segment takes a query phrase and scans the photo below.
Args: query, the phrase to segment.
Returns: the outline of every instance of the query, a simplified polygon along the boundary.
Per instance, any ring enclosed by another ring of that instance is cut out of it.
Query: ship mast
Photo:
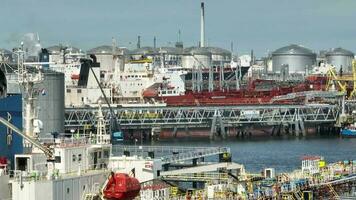
[[[38,90],[35,86],[43,81],[43,75],[41,71],[40,72],[41,65],[37,63],[34,63],[36,69],[39,73],[33,74],[28,72],[25,64],[32,65],[24,62],[24,55],[25,53],[21,47],[15,53],[17,56],[17,62],[18,68],[17,73],[18,77],[18,81],[20,85],[23,97],[24,111],[23,115],[23,119],[24,127],[23,125],[24,133],[28,136],[34,138],[38,138],[38,134],[40,133],[40,127],[41,122],[37,118],[37,114],[35,102],[37,98],[38,94]],[[25,141],[23,146],[31,148],[32,144]]]

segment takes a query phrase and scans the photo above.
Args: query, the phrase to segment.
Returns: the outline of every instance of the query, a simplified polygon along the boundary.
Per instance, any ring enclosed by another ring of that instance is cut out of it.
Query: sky
[[[0,33],[0,48],[10,49],[18,45],[24,33],[33,32],[39,34],[42,46],[46,47],[60,43],[74,46],[84,50],[105,44],[111,45],[111,37],[116,38],[118,45],[132,49],[136,47],[137,35],[141,36],[141,46],[153,46],[153,37],[157,36],[157,46],[173,46],[177,39],[178,30],[181,30],[181,38],[185,47],[197,45],[200,37],[200,0],[45,0],[2,0],[0,7],[1,26]],[[356,53],[356,0],[205,0],[206,8],[206,39],[209,46],[216,46],[229,49],[232,41],[234,45],[234,52],[239,54],[248,53],[252,48],[257,56],[264,56],[276,49],[289,44],[299,44],[317,51],[337,47],[343,47]]]

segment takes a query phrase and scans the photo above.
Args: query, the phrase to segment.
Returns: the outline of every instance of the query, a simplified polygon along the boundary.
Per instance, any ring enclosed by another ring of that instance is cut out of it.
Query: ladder
[[[295,191],[294,193],[295,199],[299,200],[303,200],[303,195],[301,191]]]
[[[329,190],[330,191],[332,196],[331,195],[332,199],[340,199],[340,198],[337,192],[336,192],[331,184],[327,184],[327,186]]]

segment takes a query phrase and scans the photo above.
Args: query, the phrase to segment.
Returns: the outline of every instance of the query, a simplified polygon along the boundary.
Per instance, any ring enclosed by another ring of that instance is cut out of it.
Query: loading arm
[[[49,160],[53,159],[53,154],[52,150],[48,148],[43,145],[37,140],[25,134],[15,126],[5,119],[1,117],[0,118],[0,122],[5,126],[11,129],[11,130],[15,132],[23,138],[41,150],[46,155]]]

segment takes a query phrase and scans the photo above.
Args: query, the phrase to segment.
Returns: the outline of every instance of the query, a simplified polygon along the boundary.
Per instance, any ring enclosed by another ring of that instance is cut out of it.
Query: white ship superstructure
[[[37,98],[36,87],[43,80],[40,68],[44,63],[23,63],[23,51],[19,50],[16,55],[18,56],[18,79],[23,92],[24,110],[24,130],[23,132],[4,118],[0,118],[0,122],[14,132],[22,136],[26,142],[24,142],[25,152],[22,154],[15,154],[14,165],[13,178],[9,179],[8,171],[3,163],[0,167],[0,199],[8,199],[11,193],[14,200],[75,200],[82,199],[85,194],[98,191],[106,180],[109,172],[107,167],[111,153],[111,146],[110,135],[106,131],[106,125],[99,105],[97,132],[96,134],[84,135],[75,135],[67,136],[63,134],[54,134],[49,138],[39,138],[41,127],[41,123],[36,116],[36,102]],[[34,72],[29,73],[28,68],[34,65]]]
[[[56,45],[47,48],[49,56],[48,57],[49,65],[49,69],[50,69],[57,72],[64,73],[65,77],[65,85],[71,86],[77,84],[79,77],[81,63],[80,65],[80,59],[85,57],[87,55],[80,50],[80,49],[73,47],[67,47],[60,45]]]

